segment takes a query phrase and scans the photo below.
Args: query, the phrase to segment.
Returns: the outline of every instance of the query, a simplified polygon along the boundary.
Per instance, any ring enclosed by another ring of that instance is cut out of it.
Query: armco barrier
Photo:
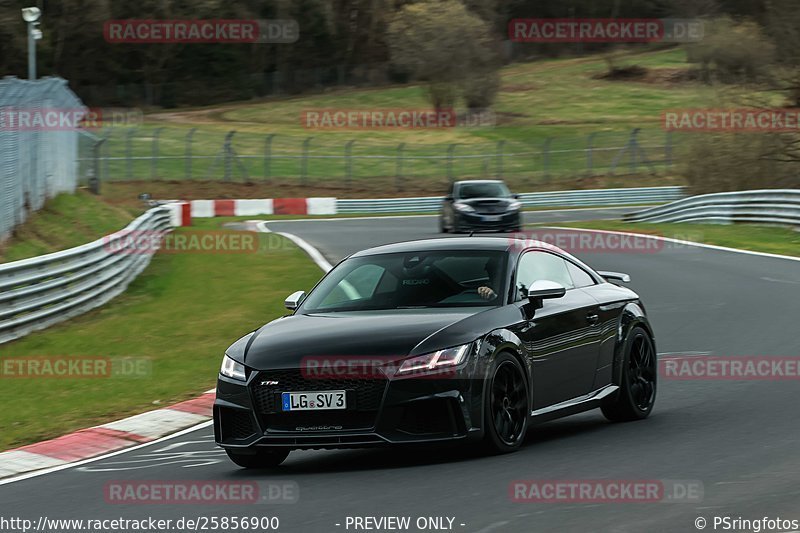
[[[667,223],[688,222],[727,223],[741,222],[800,226],[800,189],[767,189],[735,192],[717,193],[689,197],[668,204],[625,215],[624,219],[629,222],[663,222]]]
[[[562,191],[525,193],[519,195],[524,207],[548,207],[552,206],[587,207],[602,205],[626,205],[645,203],[669,202],[684,197],[683,187],[675,186],[653,187]],[[356,213],[438,212],[444,197],[417,197],[411,198],[364,199],[338,199],[336,203],[338,214]]]
[[[12,340],[84,313],[105,303],[124,291],[128,284],[149,264],[152,253],[137,253],[131,250],[135,245],[126,235],[132,232],[152,232],[169,231],[173,226],[181,225],[182,204],[176,203],[152,208],[140,216],[119,232],[71,249],[0,265],[0,344]]]

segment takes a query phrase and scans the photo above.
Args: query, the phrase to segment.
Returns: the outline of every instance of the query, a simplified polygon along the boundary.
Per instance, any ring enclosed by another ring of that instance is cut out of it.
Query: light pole
[[[22,18],[27,23],[28,37],[28,80],[36,80],[36,41],[42,39],[42,32],[37,28],[41,14],[41,10],[37,7],[28,7],[22,9]]]

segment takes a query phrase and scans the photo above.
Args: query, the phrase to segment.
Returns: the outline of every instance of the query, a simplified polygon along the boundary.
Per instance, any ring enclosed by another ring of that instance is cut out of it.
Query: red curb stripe
[[[235,216],[235,200],[214,200],[215,216]]]
[[[84,459],[130,446],[134,443],[140,443],[152,440],[147,437],[127,432],[104,428],[96,427],[82,430],[50,440],[45,441],[18,448],[17,450],[33,453],[65,461],[72,461]]]
[[[215,400],[215,393],[208,393],[196,398],[173,405],[168,407],[168,409],[191,413],[206,416],[212,416],[212,407]]]
[[[274,214],[282,214],[303,215],[307,214],[307,203],[306,198],[277,198],[273,200],[273,210]]]

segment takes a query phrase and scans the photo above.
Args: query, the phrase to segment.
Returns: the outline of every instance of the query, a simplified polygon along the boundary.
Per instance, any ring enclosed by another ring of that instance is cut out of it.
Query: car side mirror
[[[512,193],[512,197],[515,199],[520,199],[520,194],[515,194],[517,193],[513,194]]]
[[[284,305],[286,309],[294,311],[300,304],[304,300],[306,295],[305,291],[297,291],[288,296],[284,301]]]
[[[548,280],[536,280],[527,292],[527,298],[532,305],[537,309],[541,308],[545,299],[555,299],[563,297],[566,293],[565,287],[556,282]]]
[[[445,202],[446,201],[453,201],[453,196],[449,194],[444,197]]]

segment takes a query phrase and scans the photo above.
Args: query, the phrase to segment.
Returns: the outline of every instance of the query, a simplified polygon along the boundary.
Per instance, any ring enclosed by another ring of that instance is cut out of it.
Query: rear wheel
[[[247,454],[226,449],[226,452],[231,461],[240,467],[253,469],[275,467],[279,465],[286,459],[289,454],[289,450],[279,449],[256,449],[255,453]]]
[[[630,333],[625,346],[621,384],[617,395],[609,398],[602,404],[601,409],[605,417],[612,421],[630,421],[643,419],[650,415],[655,401],[657,382],[657,365],[654,345],[649,335],[643,328],[635,327]]]
[[[518,450],[524,441],[527,428],[529,413],[529,398],[527,382],[524,376],[523,369],[518,360],[509,354],[503,353],[495,360],[487,385],[487,397],[485,403],[485,446],[488,451],[495,454],[512,452]]]

